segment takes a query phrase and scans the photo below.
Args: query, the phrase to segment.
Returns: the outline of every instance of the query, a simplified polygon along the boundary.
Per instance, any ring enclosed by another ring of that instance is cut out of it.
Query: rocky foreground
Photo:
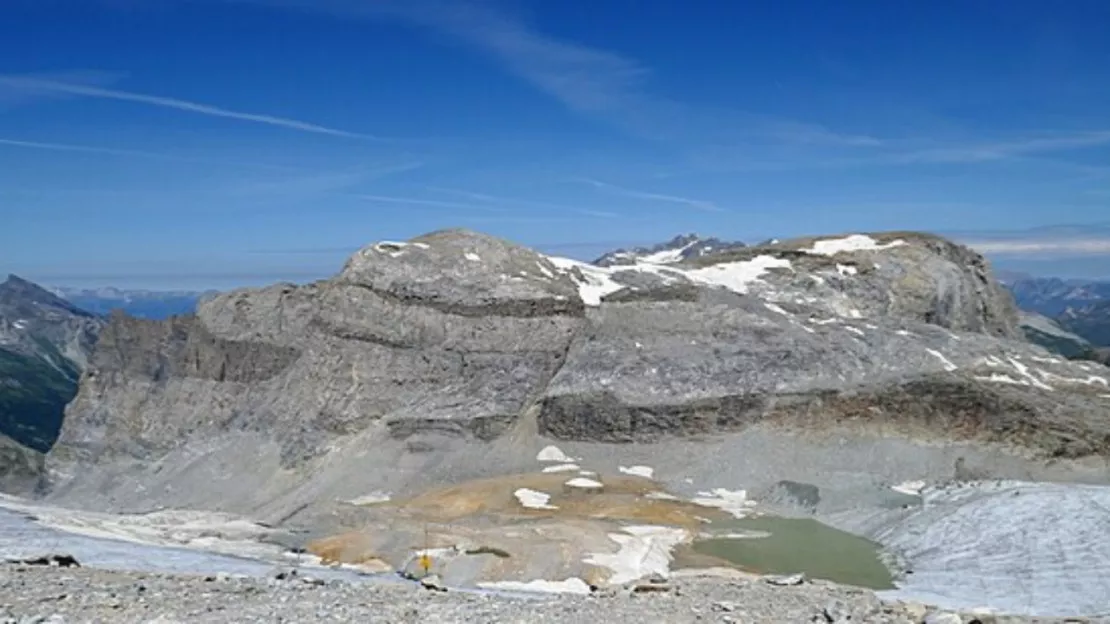
[[[370,585],[336,581],[324,582],[294,573],[268,579],[161,575],[8,564],[0,569],[0,622],[146,622],[380,622],[384,623],[511,622],[735,622],[739,623],[848,622],[956,624],[1035,621],[1031,619],[930,611],[913,603],[883,603],[870,592],[817,582],[781,586],[762,581],[731,581],[693,578],[595,593],[587,596],[510,596],[429,590],[417,585]],[[1090,620],[1042,620],[1037,621],[1081,622]]]

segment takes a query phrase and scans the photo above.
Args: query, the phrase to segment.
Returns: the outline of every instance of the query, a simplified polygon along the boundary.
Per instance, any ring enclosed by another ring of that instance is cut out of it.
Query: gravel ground
[[[595,623],[600,622],[674,623],[691,622],[784,623],[807,622],[970,623],[974,617],[932,613],[915,604],[881,603],[873,593],[824,583],[778,586],[762,581],[707,579],[683,579],[653,592],[603,591],[587,596],[560,595],[556,596],[517,597],[422,589],[419,585],[370,585],[338,581],[318,581],[299,576],[283,579],[190,576],[117,572],[91,569],[0,564],[0,622],[145,622],[358,622],[362,623],[529,622]],[[983,618],[981,622],[1014,622],[1031,620]]]

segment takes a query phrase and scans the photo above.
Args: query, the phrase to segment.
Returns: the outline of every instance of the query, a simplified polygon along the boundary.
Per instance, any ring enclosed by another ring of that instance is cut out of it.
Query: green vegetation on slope
[[[1021,327],[1028,341],[1044,347],[1049,351],[1070,359],[1085,359],[1092,351],[1090,345],[1067,337],[1040,331],[1028,326]]]
[[[50,359],[58,364],[57,368],[43,360],[0,349],[0,433],[29,448],[45,453],[52,446],[61,428],[65,407],[76,394],[79,371],[49,344],[44,344]]]

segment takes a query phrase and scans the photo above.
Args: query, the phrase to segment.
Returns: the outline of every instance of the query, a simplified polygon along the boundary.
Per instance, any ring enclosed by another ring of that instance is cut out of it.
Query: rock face
[[[1020,308],[1055,318],[1069,308],[1081,308],[1087,305],[1110,300],[1110,281],[1070,280],[1052,277],[1036,277],[1018,274],[1013,276],[1008,275],[1003,281],[1005,285],[1014,295],[1016,301]]]
[[[79,370],[84,368],[103,321],[93,314],[79,308],[33,283],[11,274],[4,283],[0,283],[0,346],[6,350],[47,360],[54,359],[59,355],[70,362]],[[58,368],[66,368],[65,362],[54,362]]]
[[[1110,347],[1110,282],[1102,281],[1066,280],[1055,278],[1042,278],[1018,275],[1006,280],[1005,285],[1013,294],[1020,308],[1027,311],[1027,322],[1022,325],[1031,340],[1069,357],[1085,357],[1097,360],[1097,354],[1089,351],[1103,347]],[[1069,336],[1061,336],[1061,329]]]
[[[1072,359],[1090,358],[1094,349],[1091,343],[1084,338],[1061,327],[1058,322],[1041,314],[1023,311],[1020,315],[1021,321],[1021,327],[1027,339],[1031,342],[1042,346],[1053,353]]]
[[[61,426],[65,406],[74,395],[81,372],[85,367],[103,320],[74,306],[32,283],[15,276],[11,276],[0,285],[0,435],[5,435],[20,444],[44,453],[52,445]]]
[[[336,464],[390,466],[395,474],[441,470],[444,477],[457,477],[438,450],[460,439],[468,444],[504,443],[525,435],[598,442],[645,442],[739,431],[756,423],[816,429],[848,422],[874,425],[893,435],[999,442],[1041,457],[1106,456],[1110,451],[1110,371],[1093,364],[1067,362],[1021,340],[1017,310],[980,255],[937,237],[907,232],[804,239],[736,250],[671,265],[644,263],[604,267],[546,256],[500,239],[452,229],[397,243],[377,243],[355,254],[335,278],[304,286],[285,285],[221,294],[201,303],[196,315],[157,322],[115,316],[104,332],[56,446],[47,457],[59,492],[73,492],[127,464],[128,488],[157,484],[163,500],[194,503],[176,475],[203,469],[204,453],[245,435],[252,441],[220,459],[230,466],[277,471],[266,487],[240,484],[241,506],[328,479]]]
[[[1083,337],[1097,347],[1110,347],[1110,299],[1068,308],[1058,316],[1059,323],[1068,330]]]
[[[592,263],[598,266],[607,267],[645,263],[654,264],[671,264],[746,247],[743,242],[727,242],[714,238],[702,238],[695,234],[678,235],[670,241],[650,247],[641,247],[629,249],[619,249],[605,254]]]

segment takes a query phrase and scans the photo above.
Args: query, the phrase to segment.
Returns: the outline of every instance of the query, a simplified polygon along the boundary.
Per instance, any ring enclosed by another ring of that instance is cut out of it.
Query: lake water
[[[892,574],[879,558],[879,545],[864,538],[838,530],[811,519],[801,519],[765,516],[713,523],[709,531],[710,535],[726,535],[730,533],[766,533],[767,537],[713,537],[696,540],[693,545],[694,552],[724,559],[743,569],[767,574],[790,574],[802,572],[810,577],[874,589],[890,589],[894,587]]]

